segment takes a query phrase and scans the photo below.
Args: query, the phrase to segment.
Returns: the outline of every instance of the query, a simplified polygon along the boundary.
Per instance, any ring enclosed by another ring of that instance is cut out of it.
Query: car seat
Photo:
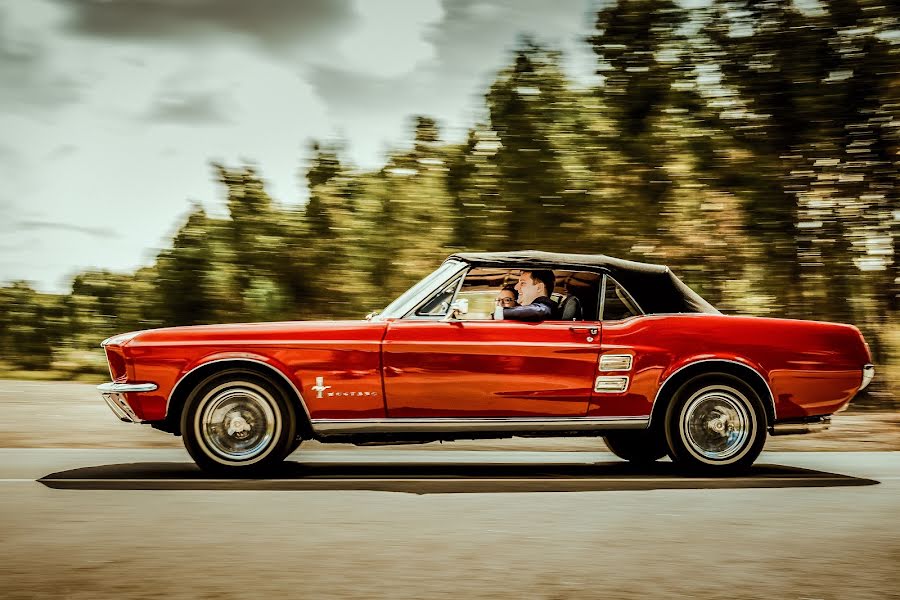
[[[575,295],[568,295],[562,303],[560,307],[561,320],[568,321],[583,321],[583,312],[580,300]]]

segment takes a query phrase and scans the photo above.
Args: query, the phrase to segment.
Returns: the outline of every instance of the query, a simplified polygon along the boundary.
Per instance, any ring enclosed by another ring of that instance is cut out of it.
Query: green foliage
[[[3,356],[13,360],[15,364],[25,369],[44,369],[52,360],[54,344],[57,340],[60,333],[61,308],[60,298],[50,295],[36,293],[26,282],[18,281],[0,289],[0,348]]]

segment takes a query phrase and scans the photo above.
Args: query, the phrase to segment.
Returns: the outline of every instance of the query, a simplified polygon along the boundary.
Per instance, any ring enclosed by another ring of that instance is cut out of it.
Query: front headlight
[[[116,335],[103,340],[100,345],[103,348],[110,345],[114,345],[121,346],[131,340],[143,331],[135,331]]]

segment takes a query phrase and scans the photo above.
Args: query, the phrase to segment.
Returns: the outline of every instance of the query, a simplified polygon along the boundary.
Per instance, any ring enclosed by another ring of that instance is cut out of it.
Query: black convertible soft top
[[[626,260],[600,255],[555,253],[527,250],[510,252],[467,252],[454,254],[449,258],[466,262],[475,267],[519,268],[527,270],[542,269],[554,269],[577,270],[608,273],[628,291],[646,313],[720,313],[716,309],[674,275],[667,266]]]

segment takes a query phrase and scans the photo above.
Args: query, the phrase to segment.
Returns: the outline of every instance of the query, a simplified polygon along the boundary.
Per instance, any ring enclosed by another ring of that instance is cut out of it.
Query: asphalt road
[[[0,598],[56,597],[73,598],[482,598],[752,598],[839,599],[900,597],[900,452],[767,453],[749,476],[725,479],[679,477],[666,462],[647,470],[635,470],[606,453],[383,449],[299,450],[272,479],[235,481],[204,477],[179,449],[12,449],[0,449]]]

